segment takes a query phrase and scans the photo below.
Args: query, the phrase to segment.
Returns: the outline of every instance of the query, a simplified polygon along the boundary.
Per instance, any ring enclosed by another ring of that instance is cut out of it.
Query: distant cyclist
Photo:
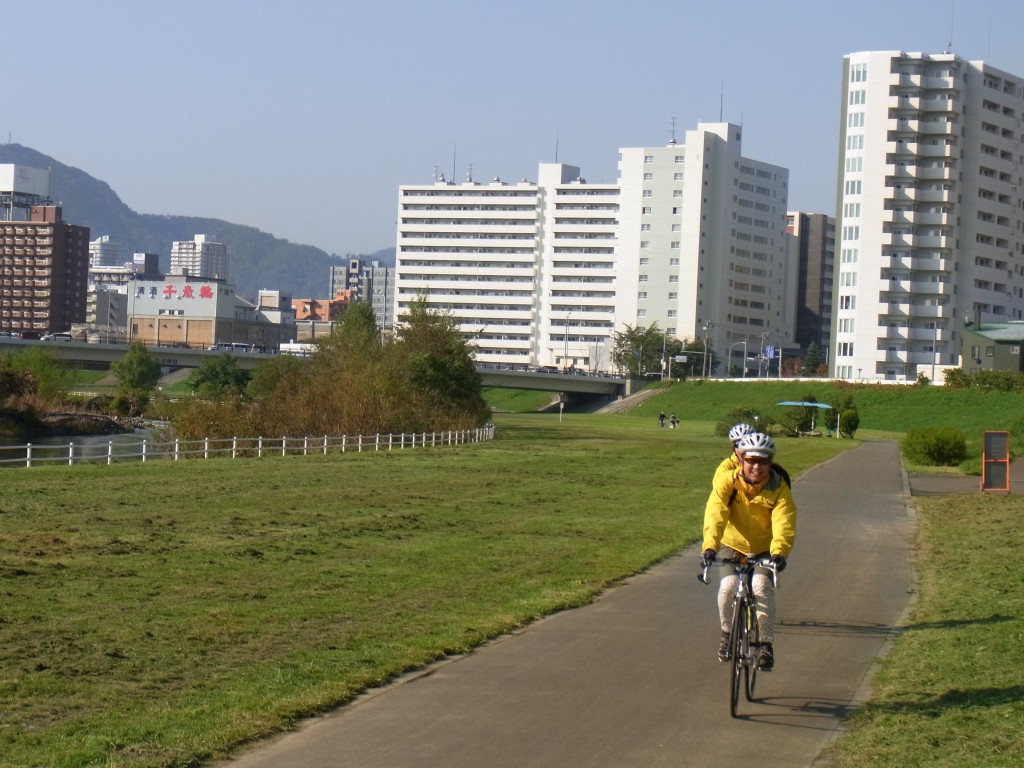
[[[717,474],[705,509],[701,565],[710,565],[717,557],[768,556],[779,571],[784,569],[794,542],[796,527],[796,505],[787,482],[770,466],[776,451],[775,442],[767,434],[752,432],[740,438],[735,448],[741,464],[735,471]],[[753,577],[753,588],[757,603],[757,614],[762,644],[758,657],[758,668],[769,672],[774,666],[774,630],[776,615],[774,590],[769,571],[759,568]],[[719,650],[719,660],[728,660],[728,635],[731,618],[730,609],[739,576],[727,571],[721,582],[718,597],[720,624],[723,634]]]

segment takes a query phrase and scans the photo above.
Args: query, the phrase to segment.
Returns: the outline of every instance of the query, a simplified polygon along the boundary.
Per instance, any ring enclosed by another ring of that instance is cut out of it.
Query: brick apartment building
[[[30,207],[28,220],[0,220],[0,329],[14,334],[41,334],[68,330],[73,323],[83,323],[86,318],[90,229],[62,221],[62,209],[58,206],[40,205]]]

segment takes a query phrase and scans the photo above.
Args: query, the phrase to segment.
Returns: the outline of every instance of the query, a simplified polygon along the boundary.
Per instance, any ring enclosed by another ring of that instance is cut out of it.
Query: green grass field
[[[497,415],[498,439],[491,443],[426,450],[248,460],[7,469],[0,517],[0,766],[182,766],[227,753],[232,747],[344,702],[364,688],[449,653],[460,652],[554,610],[584,604],[608,586],[679,550],[697,537],[709,477],[724,451],[713,424],[739,403],[792,399],[803,396],[764,381],[753,385],[682,384],[627,415]],[[920,596],[876,683],[876,697],[854,718],[851,733],[833,747],[828,757],[840,766],[1017,765],[1022,758],[1020,567],[1010,559],[1021,540],[1023,504],[1014,498],[962,497],[921,502]],[[932,390],[906,389],[897,395],[865,393],[861,419],[880,432],[897,431],[929,411],[957,421],[964,429],[1005,428],[1021,406],[995,398],[984,407],[957,398],[936,412]],[[854,444],[851,440],[781,439],[780,459],[795,476]],[[659,410],[675,411],[686,420],[678,431],[652,428]]]

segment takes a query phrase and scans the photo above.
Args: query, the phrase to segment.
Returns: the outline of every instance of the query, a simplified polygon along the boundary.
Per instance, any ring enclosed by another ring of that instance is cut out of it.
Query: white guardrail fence
[[[400,450],[480,442],[494,439],[494,424],[473,429],[417,433],[299,437],[247,437],[213,438],[160,442],[143,439],[133,441],[122,436],[117,440],[38,444],[0,445],[0,465],[21,466],[93,464],[112,464],[116,462],[162,460],[205,459],[218,457],[241,458],[261,458],[265,456],[276,456]]]

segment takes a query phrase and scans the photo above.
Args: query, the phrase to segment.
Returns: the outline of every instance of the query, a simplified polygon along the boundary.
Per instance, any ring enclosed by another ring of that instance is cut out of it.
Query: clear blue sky
[[[680,137],[702,120],[743,123],[745,155],[791,169],[790,208],[833,213],[842,55],[859,50],[943,51],[951,39],[955,53],[1024,76],[1024,48],[1020,42],[1024,8],[1018,0],[779,0],[680,0],[613,2],[606,0],[293,0],[284,3],[259,0],[52,0],[44,3],[6,2],[0,13],[4,82],[0,95],[0,139],[30,146],[107,182],[137,212],[220,217],[340,254],[370,252],[394,245],[397,187],[404,183],[430,183],[434,166],[462,181],[471,163],[475,180],[535,178],[538,162],[560,161],[580,166],[588,182],[615,182],[618,147],[664,144],[674,117]]]

